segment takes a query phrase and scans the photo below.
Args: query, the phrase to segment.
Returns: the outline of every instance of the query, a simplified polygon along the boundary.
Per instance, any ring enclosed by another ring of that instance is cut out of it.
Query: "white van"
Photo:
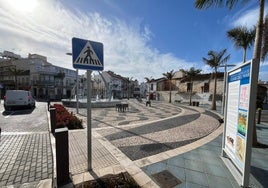
[[[4,97],[4,106],[5,110],[8,110],[12,108],[13,107],[26,107],[31,108],[35,107],[35,101],[30,91],[20,90],[8,90],[7,89],[6,94]]]

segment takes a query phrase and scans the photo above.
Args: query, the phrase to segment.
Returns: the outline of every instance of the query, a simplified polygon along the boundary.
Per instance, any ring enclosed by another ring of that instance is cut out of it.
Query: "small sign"
[[[102,71],[104,67],[103,54],[103,44],[98,42],[91,41],[77,38],[73,38],[72,41],[72,45],[73,63],[73,67],[76,69],[82,69],[91,70]]]

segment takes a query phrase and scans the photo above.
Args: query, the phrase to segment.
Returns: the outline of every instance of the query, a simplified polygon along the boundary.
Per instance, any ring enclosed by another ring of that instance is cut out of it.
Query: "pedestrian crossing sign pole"
[[[76,69],[86,69],[87,71],[87,142],[88,164],[88,170],[91,171],[92,169],[92,141],[91,120],[91,89],[92,91],[91,84],[91,75],[92,71],[102,71],[104,67],[103,54],[103,44],[98,42],[91,41],[77,38],[72,38],[72,49],[73,63],[73,67]]]
[[[103,44],[98,42],[91,41],[77,38],[72,38],[72,47],[73,63],[73,67],[76,69],[84,69],[89,70],[102,71],[104,67],[103,54]]]

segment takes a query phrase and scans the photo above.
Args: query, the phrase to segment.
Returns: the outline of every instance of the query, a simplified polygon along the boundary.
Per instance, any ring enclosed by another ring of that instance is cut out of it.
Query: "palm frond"
[[[195,8],[200,9],[206,9],[212,7],[220,7],[224,6],[230,9],[232,9],[238,2],[238,0],[224,0],[226,1],[222,0],[195,0]],[[242,2],[246,2],[249,0],[242,0]]]

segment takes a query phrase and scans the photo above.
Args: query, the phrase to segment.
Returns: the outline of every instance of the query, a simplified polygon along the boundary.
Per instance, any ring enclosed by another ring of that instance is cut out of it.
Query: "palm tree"
[[[259,0],[259,18],[258,23],[256,29],[255,41],[254,48],[253,58],[255,61],[255,62],[259,64],[260,63],[261,55],[261,51],[263,32],[264,12],[265,0]],[[246,0],[224,0],[226,1],[220,0],[195,0],[195,7],[198,9],[204,9],[215,6],[216,7],[220,7],[223,5],[224,5],[230,9],[231,9],[239,2],[243,3],[248,2],[250,1]]]
[[[145,79],[147,83],[150,83],[155,80],[151,77],[150,78],[146,77],[143,79]],[[150,84],[148,88],[149,97],[148,98],[150,102]]]
[[[8,71],[15,77],[15,89],[18,89],[18,85],[17,80],[18,75],[20,75],[23,71],[24,73],[24,70],[18,69],[15,67],[10,67],[9,69],[8,67]]]
[[[259,14],[258,21],[256,29],[255,40],[253,56],[253,62],[257,64],[257,70],[259,70],[259,65],[261,60],[262,48],[262,42],[264,27],[264,14],[265,0],[259,0]],[[221,7],[224,3],[229,9],[232,9],[234,5],[238,3],[238,0],[224,0],[226,1],[220,0],[195,0],[195,7],[199,9],[210,8],[208,7],[217,6]],[[258,145],[257,138],[256,127],[256,123],[254,120],[253,137],[253,146],[257,146]],[[263,51],[262,60],[266,56],[267,52],[268,51],[264,52]],[[246,2],[249,0],[240,0],[240,2]],[[258,79],[258,74],[256,80],[256,86]],[[254,87],[256,87],[255,92],[257,92],[257,86]],[[266,46],[268,45],[264,43]]]
[[[208,54],[209,58],[208,59],[203,57],[203,61],[212,68],[214,69],[214,87],[212,99],[212,103],[211,110],[216,110],[216,97],[217,79],[217,71],[218,67],[229,60],[230,56],[230,55],[225,56],[225,54],[227,50],[225,49],[219,52],[213,51],[209,51]]]
[[[200,69],[196,69],[193,67],[192,66],[189,70],[181,69],[180,70],[184,75],[185,78],[190,79],[190,100],[189,105],[191,105],[192,101],[192,96],[193,82],[193,78],[197,76],[202,70]]]
[[[171,81],[173,78],[175,74],[173,71],[172,69],[172,71],[165,73],[163,73],[163,76],[165,76],[165,79],[169,81],[169,103],[171,103],[171,88],[172,84]]]
[[[235,47],[239,49],[241,48],[244,50],[243,57],[243,61],[245,64],[246,60],[246,53],[247,49],[251,49],[250,48],[253,44],[255,36],[255,32],[256,30],[255,28],[251,29],[249,29],[244,26],[239,26],[241,27],[236,27],[227,31],[227,35],[234,43]]]

